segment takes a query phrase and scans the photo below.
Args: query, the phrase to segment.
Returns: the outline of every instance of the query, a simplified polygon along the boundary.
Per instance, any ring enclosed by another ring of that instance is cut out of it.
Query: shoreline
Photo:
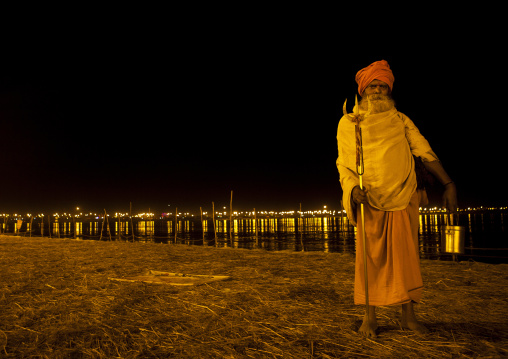
[[[353,304],[354,255],[339,253],[253,250],[136,242],[107,242],[49,238],[0,236],[0,354],[8,358],[36,356],[45,357],[113,357],[136,358],[162,357],[255,358],[277,357],[290,358],[329,357],[442,357],[444,351],[451,356],[482,357],[500,357],[508,355],[508,324],[505,319],[508,300],[508,264],[494,264],[421,260],[424,289],[422,303],[415,306],[418,317],[431,331],[422,337],[399,327],[400,307],[379,307],[378,312],[380,331],[377,340],[369,340],[356,334],[365,308]],[[180,273],[231,276],[231,280],[184,288],[136,283],[114,283],[108,277],[138,275],[147,270],[160,270]]]
[[[259,235],[259,246],[256,248],[256,242],[255,235],[243,236],[235,236],[232,248],[227,233],[221,232],[217,234],[217,247],[220,248],[246,249],[250,250],[259,249],[266,251],[320,252],[333,253],[350,253],[354,255],[354,251],[343,247],[354,247],[354,243],[346,244],[324,245],[325,239],[321,238],[316,239],[316,233],[310,233],[311,239],[310,243],[306,239],[297,233],[293,233],[295,238],[287,242],[283,242],[273,239],[278,236],[273,234],[263,233]],[[498,254],[504,254],[508,252],[508,248],[485,248],[465,247],[465,253],[461,254],[456,254],[443,252],[420,252],[420,260],[449,261],[471,261],[492,264],[508,264],[508,256]],[[189,232],[184,239],[181,232],[178,238],[176,244],[211,247],[215,246],[213,234],[206,233],[205,244],[203,244],[202,233]],[[175,245],[174,237],[166,236],[148,235],[138,236],[137,234],[135,242],[140,242]],[[108,241],[110,236],[104,236],[101,240],[99,235],[93,236],[80,235],[76,238],[73,238],[72,234],[65,234],[60,237],[56,236],[52,237],[44,237],[34,236],[33,238],[58,239],[65,239],[83,241]],[[133,242],[131,236],[121,235],[120,239],[113,235],[111,240],[116,241]],[[13,237],[32,238],[23,234],[3,233],[0,236]],[[432,248],[431,246],[423,245],[427,250]]]

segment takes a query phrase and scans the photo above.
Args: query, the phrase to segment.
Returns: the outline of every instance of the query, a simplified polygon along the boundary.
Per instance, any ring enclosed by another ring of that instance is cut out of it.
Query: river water
[[[218,218],[215,222],[215,232],[212,219],[204,220],[202,226],[199,216],[179,217],[175,240],[174,222],[172,218],[154,219],[144,219],[136,218],[132,222],[127,218],[120,220],[120,237],[118,237],[118,218],[109,218],[111,239],[150,241],[164,243],[180,243],[192,245],[204,245],[252,249],[257,248],[273,251],[285,250],[294,251],[312,251],[354,253],[356,249],[355,238],[356,228],[351,225],[345,216],[307,215],[302,218],[291,216],[284,216],[257,218],[257,229],[253,218],[247,217],[233,220],[233,226],[230,231],[228,218]],[[459,225],[465,228],[465,253],[458,255],[458,260],[470,260],[493,263],[508,263],[508,235],[507,228],[508,210],[488,210],[462,211],[458,216]],[[452,259],[452,255],[443,253],[441,245],[441,228],[445,221],[445,214],[431,211],[420,213],[419,241],[421,258],[447,260]],[[52,236],[69,237],[80,239],[96,239],[109,240],[109,234],[102,218],[97,217],[86,219],[61,219],[51,222]],[[48,236],[49,225],[41,219],[37,225],[37,220],[32,223],[32,234]],[[27,227],[29,222],[25,220],[25,225],[21,227],[20,234],[28,235]],[[3,232],[10,232],[7,225]],[[45,224],[41,232],[41,223]],[[15,222],[13,231],[17,230]],[[74,236],[73,228],[77,228]]]

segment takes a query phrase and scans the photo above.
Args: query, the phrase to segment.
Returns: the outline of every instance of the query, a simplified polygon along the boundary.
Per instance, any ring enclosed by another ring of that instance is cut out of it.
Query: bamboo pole
[[[259,248],[258,234],[258,230],[257,217],[256,210],[255,208],[253,209],[254,215],[254,221],[255,233],[256,247]]]
[[[131,215],[131,225],[132,239],[133,243],[135,241],[135,237],[134,230],[133,219]]]
[[[104,216],[101,228],[100,235],[100,240],[102,240],[104,228],[105,222],[106,217]],[[106,211],[105,212],[106,214]]]
[[[299,220],[301,220],[301,223],[302,227],[300,231],[299,229],[299,236],[301,248],[301,252],[304,252],[304,244],[303,240],[304,228],[304,223],[305,219],[303,217],[302,207],[302,203],[299,203],[300,211],[300,216]]]
[[[109,218],[107,216],[106,209],[104,209],[105,213],[105,217],[107,225],[107,230],[109,237],[110,242],[112,240],[110,228]]]
[[[151,208],[149,208],[148,215],[148,219],[149,220],[145,221],[145,235],[146,233],[148,237],[148,225],[149,221],[151,224]],[[151,229],[149,238],[152,240],[153,240],[153,234],[154,230],[152,230]],[[152,228],[154,229],[154,225]]]
[[[304,249],[303,232],[301,230],[299,234],[301,247],[301,252],[302,252],[306,251]]]
[[[298,229],[298,236],[300,237],[300,241],[303,249],[302,234],[304,222],[302,208],[302,204],[300,201],[299,206],[299,215],[297,219],[298,223],[297,227]]]
[[[31,216],[30,219],[30,232],[29,236],[31,239],[32,235],[32,228],[33,220],[33,216]]]
[[[233,226],[232,215],[233,211],[232,207],[233,197],[233,190],[231,190],[230,207],[230,213],[229,217],[230,221],[229,234],[231,245],[232,247],[233,245],[233,235],[232,237],[233,230]]]
[[[121,219],[120,214],[117,215],[118,225],[117,236],[120,241],[121,239]]]
[[[178,217],[178,211],[176,206],[175,209],[175,215],[174,234],[174,242],[176,245],[177,241],[177,232],[178,224],[178,220],[177,215]]]
[[[216,228],[215,215],[214,202],[212,202],[212,216],[214,232],[214,237],[215,245],[217,248],[217,233]]]
[[[130,214],[131,224],[132,238],[133,243],[135,240],[134,228],[133,224],[132,209],[132,202],[130,202]]]
[[[203,245],[206,246],[207,246],[207,242],[205,240],[205,230],[203,222],[203,211],[201,206],[200,209],[200,217],[201,219],[202,231]]]

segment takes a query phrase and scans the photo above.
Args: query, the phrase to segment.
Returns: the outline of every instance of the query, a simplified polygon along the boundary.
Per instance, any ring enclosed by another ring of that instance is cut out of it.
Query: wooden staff
[[[355,123],[356,153],[356,160],[357,172],[359,179],[359,185],[361,190],[364,191],[363,180],[364,169],[362,136],[360,122],[371,113],[371,108],[369,100],[367,113],[360,115],[357,97],[355,95],[355,101],[354,116],[348,115],[346,111],[346,101],[343,106],[343,111],[345,116]],[[366,243],[365,222],[364,205],[362,202],[360,205],[361,216],[360,221],[361,228],[363,249],[364,267],[365,294],[366,306],[366,312],[367,320],[370,320],[369,313],[368,277],[367,266],[367,252]]]
[[[362,191],[365,189],[363,185],[364,164],[363,157],[363,150],[362,135],[361,131],[360,122],[363,118],[360,117],[357,96],[355,96],[355,118],[356,148],[356,157],[357,173],[359,177],[359,186]],[[365,219],[364,204],[362,203],[360,204],[361,216],[361,229],[363,244],[364,269],[365,291],[366,307],[367,319],[370,320],[369,307],[368,280],[367,257],[366,238],[365,223]]]

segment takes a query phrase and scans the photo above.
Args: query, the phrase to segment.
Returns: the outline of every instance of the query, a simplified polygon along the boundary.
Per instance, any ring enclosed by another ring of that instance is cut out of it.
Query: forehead
[[[380,80],[375,79],[374,81],[373,79],[372,83],[371,81],[369,85],[388,85],[388,84]]]

